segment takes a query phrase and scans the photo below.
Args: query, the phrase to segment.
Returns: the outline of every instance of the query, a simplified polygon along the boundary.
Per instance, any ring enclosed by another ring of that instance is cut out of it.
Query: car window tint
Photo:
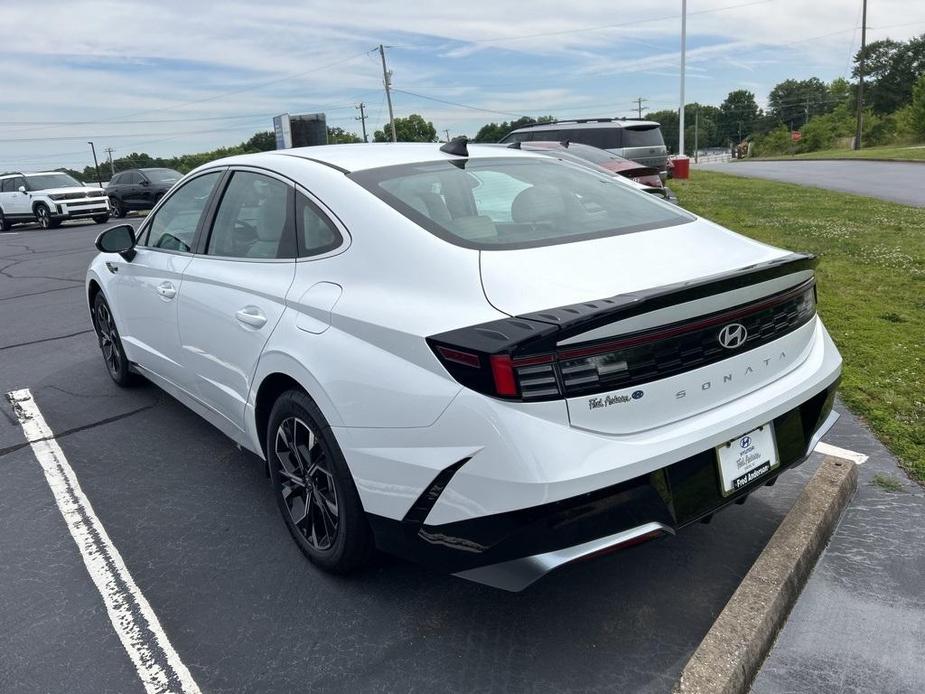
[[[301,193],[297,193],[296,205],[297,209],[296,215],[298,226],[299,248],[299,257],[305,257],[318,255],[337,248],[342,242],[342,237],[336,226],[317,206]]]
[[[148,237],[144,245],[154,248],[189,252],[200,220],[208,202],[213,189],[221,176],[221,172],[211,172],[195,178],[180,188],[163,203],[150,224]]]
[[[222,197],[208,243],[207,254],[225,257],[266,259],[294,257],[294,252],[289,212],[291,203],[289,195],[290,186],[282,181],[259,174],[238,171],[234,173]]]
[[[476,158],[467,160],[465,170],[446,162],[393,166],[354,172],[349,176],[423,228],[448,241],[471,248],[492,249],[532,247],[635,232],[687,223],[695,219],[682,210],[660,203],[651,196],[634,190],[607,173],[561,162],[550,157],[519,158]]]
[[[115,185],[119,184],[121,178],[122,178],[123,174],[117,174],[113,176],[112,176],[110,180],[110,185]]]
[[[134,172],[128,172],[126,175],[127,180],[124,182],[130,184],[137,184],[141,182],[141,178],[139,174],[133,171]]]
[[[2,180],[2,187],[0,187],[0,192],[13,192],[17,189],[13,186],[14,179],[12,178]]]
[[[655,147],[664,146],[664,143],[660,128],[656,127],[640,128],[631,128],[629,127],[624,129],[623,140],[623,147]]]

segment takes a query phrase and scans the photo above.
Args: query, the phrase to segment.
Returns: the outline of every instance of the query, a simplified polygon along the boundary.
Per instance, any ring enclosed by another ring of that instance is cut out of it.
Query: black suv
[[[151,210],[164,194],[178,181],[182,178],[182,174],[174,170],[166,168],[143,168],[126,170],[115,175],[106,186],[106,191],[109,197],[113,216],[124,217],[131,210]]]

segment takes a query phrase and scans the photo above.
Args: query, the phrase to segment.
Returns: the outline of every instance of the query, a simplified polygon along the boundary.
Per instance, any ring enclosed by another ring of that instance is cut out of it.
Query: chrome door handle
[[[163,282],[156,287],[157,293],[163,297],[169,299],[175,298],[177,291],[173,284],[169,282]]]
[[[236,319],[240,322],[251,327],[260,328],[266,324],[267,318],[259,308],[255,306],[246,306],[235,313]]]

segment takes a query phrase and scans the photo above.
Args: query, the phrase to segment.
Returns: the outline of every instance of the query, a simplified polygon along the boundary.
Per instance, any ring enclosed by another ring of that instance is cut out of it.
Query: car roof
[[[20,176],[29,177],[27,176],[47,175],[60,174],[71,175],[66,172],[60,171],[45,171],[43,172],[10,172],[0,175],[0,178],[6,178]]]
[[[609,128],[628,128],[641,127],[648,129],[661,126],[658,122],[645,120],[621,120],[595,119],[593,120],[557,121],[550,123],[538,123],[517,128],[510,132],[518,132],[526,130],[534,131],[553,130],[568,130]]]
[[[443,160],[451,161],[463,158],[440,151],[441,143],[357,143],[349,144],[323,145],[270,151],[258,154],[239,155],[212,162],[204,166],[244,164],[257,157],[270,156],[285,156],[319,162],[348,173],[368,169],[397,165],[413,164]],[[508,149],[502,154],[496,144],[482,144],[468,143],[468,159],[495,158],[502,156],[537,158],[546,158],[543,154]]]

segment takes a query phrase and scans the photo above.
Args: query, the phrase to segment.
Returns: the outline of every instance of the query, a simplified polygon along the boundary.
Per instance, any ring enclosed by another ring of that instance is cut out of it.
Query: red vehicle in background
[[[548,152],[581,162],[589,162],[614,174],[625,177],[650,189],[670,201],[676,202],[676,197],[664,184],[657,169],[645,166],[596,147],[578,143],[550,141],[532,141],[519,143],[521,149],[532,151]]]

